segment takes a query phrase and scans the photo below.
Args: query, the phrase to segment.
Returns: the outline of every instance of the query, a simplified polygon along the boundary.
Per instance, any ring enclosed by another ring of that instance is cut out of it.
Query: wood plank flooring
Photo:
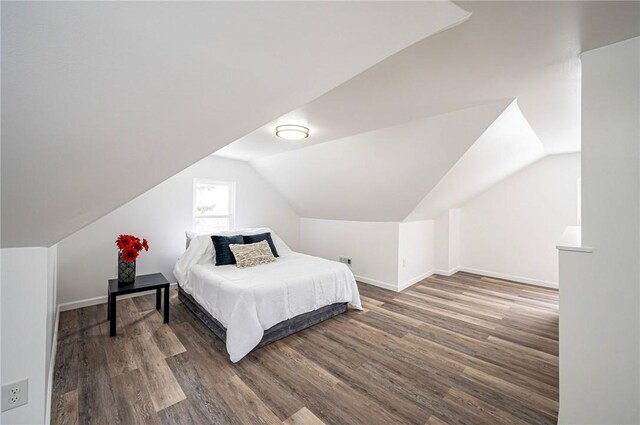
[[[61,313],[53,389],[52,420],[54,424],[284,424],[293,425],[348,424],[551,424],[557,422],[558,402],[558,292],[465,273],[458,273],[450,277],[432,276],[399,294],[359,283],[365,312],[350,311],[249,354],[237,364],[230,363],[224,345],[181,304],[173,290],[170,324],[163,324],[152,295],[118,300],[117,338],[109,338],[105,304]]]

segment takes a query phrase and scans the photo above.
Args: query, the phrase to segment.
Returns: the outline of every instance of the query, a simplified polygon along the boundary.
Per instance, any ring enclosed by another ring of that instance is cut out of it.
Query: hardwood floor
[[[170,324],[163,324],[152,295],[118,301],[117,337],[110,339],[105,304],[61,313],[53,391],[52,416],[54,424],[390,424],[556,424],[558,408],[558,292],[465,273],[458,273],[451,277],[433,276],[398,294],[359,283],[365,312],[351,311],[251,353],[237,364],[230,363],[224,345],[181,304],[173,290]]]

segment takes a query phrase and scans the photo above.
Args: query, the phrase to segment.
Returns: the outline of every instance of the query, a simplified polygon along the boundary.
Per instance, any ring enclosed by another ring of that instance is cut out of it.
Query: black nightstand
[[[108,304],[107,313],[110,324],[110,337],[116,336],[116,297],[119,296],[143,291],[156,290],[156,309],[160,310],[161,306],[161,292],[164,288],[164,323],[169,323],[169,294],[170,282],[160,273],[136,276],[135,283],[118,285],[118,279],[110,279],[108,285]]]

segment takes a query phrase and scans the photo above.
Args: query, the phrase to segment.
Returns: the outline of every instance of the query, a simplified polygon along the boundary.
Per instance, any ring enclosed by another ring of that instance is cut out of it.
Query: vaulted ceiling
[[[362,221],[403,221],[428,193],[505,110],[511,101],[502,101],[490,104],[372,131],[341,139],[262,158],[251,162],[258,172],[281,192],[293,207],[302,217]]]
[[[211,153],[284,114],[304,105],[387,57],[428,36],[464,21],[470,14],[451,2],[5,2],[2,6],[2,138],[1,166],[2,214],[2,246],[48,246],[93,221]]]
[[[2,81],[1,222],[2,246],[49,246],[210,154],[248,160],[288,198],[302,216],[373,221],[427,218],[470,197],[541,155],[580,150],[580,52],[639,35],[640,3],[636,2],[390,2],[5,2],[2,6]],[[284,122],[302,123],[311,128],[311,137],[300,143],[276,139],[273,127]],[[480,159],[504,154],[512,162],[482,166]],[[469,174],[481,176],[471,182]]]
[[[453,207],[458,207],[499,181],[546,155],[580,151],[581,76],[579,56],[581,52],[640,35],[640,2],[456,2],[473,14],[466,22],[422,40],[383,61],[319,98],[273,121],[218,151],[216,155],[248,161],[286,197],[303,217],[367,221],[395,221],[430,219]],[[301,141],[287,141],[275,137],[274,126],[286,123],[303,124],[311,129],[310,137]],[[478,111],[487,110],[500,104],[502,108],[482,117]],[[501,99],[518,101],[497,102]]]
[[[427,194],[405,219],[405,221],[433,219],[441,215],[451,208],[457,208],[497,183],[543,157],[545,153],[543,145],[519,109],[517,101],[513,101],[474,142],[470,147]]]
[[[519,107],[549,154],[580,151],[580,53],[595,48],[640,35],[640,2],[590,1],[471,1],[455,3],[473,14],[461,24],[427,38],[390,57],[314,101],[284,115],[220,150],[215,154],[236,159],[251,160],[289,150],[301,148],[408,121],[488,103],[501,99],[517,98]],[[277,123],[302,123],[311,128],[311,137],[300,143],[275,138],[274,129]]]

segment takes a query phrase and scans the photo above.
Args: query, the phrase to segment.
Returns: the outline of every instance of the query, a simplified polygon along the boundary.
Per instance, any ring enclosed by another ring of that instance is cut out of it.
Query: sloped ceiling
[[[310,101],[390,55],[430,35],[464,20],[469,14],[451,2],[4,2],[2,6],[2,217],[2,246],[49,246],[114,209],[200,159],[270,121]]]
[[[273,121],[219,151],[217,155],[244,160],[252,160],[293,149],[297,149],[408,121],[488,103],[499,99],[518,98],[519,107],[549,154],[580,151],[580,67],[579,54],[584,51],[640,35],[640,2],[590,1],[497,1],[473,1],[456,3],[473,14],[462,24],[423,40],[383,61],[325,95]],[[311,136],[303,141],[294,142],[278,139],[273,132],[276,125],[290,122],[304,124],[311,128]]]
[[[544,147],[519,109],[517,101],[513,101],[462,156],[455,164],[408,216],[405,221],[432,219],[436,218],[451,208],[461,207],[467,202],[500,181],[543,157],[545,153]]]
[[[419,220],[434,218],[449,208],[458,207],[499,181],[545,155],[580,151],[580,52],[640,35],[640,2],[458,2],[473,15],[462,24],[427,38],[394,55],[317,99],[284,115],[218,151],[216,155],[249,161],[268,180],[279,189],[301,216],[336,220],[385,221]],[[301,141],[286,141],[275,137],[274,126],[285,123],[303,124],[311,128],[311,137]],[[517,99],[517,102],[495,102],[500,99]]]
[[[403,221],[427,194],[445,175],[449,170],[507,108],[512,102],[507,100],[464,110],[432,117],[365,133],[354,136],[262,158],[251,162],[258,172],[278,189],[302,217],[362,221]]]

